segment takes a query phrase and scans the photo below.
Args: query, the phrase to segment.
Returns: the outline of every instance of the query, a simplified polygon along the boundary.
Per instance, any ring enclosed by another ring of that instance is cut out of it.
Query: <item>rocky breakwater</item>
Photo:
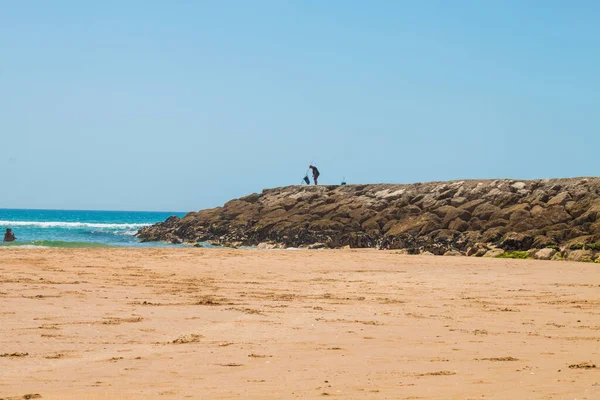
[[[328,186],[293,186],[271,189],[228,202],[222,207],[189,213],[184,218],[171,217],[164,222],[141,229],[137,235],[144,241],[209,242],[225,245],[240,245],[268,247],[301,247],[306,246],[336,248],[344,247],[359,248],[401,249],[408,253],[422,253],[479,256],[522,251],[535,258],[562,257],[590,261],[599,258],[600,248],[600,178],[574,178],[521,181],[511,180],[476,180],[406,184],[383,184]]]

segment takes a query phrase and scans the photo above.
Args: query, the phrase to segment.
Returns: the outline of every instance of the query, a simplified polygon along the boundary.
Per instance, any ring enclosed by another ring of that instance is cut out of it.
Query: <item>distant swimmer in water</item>
[[[14,234],[10,228],[7,228],[4,237],[4,242],[11,242],[16,240],[16,238]]]
[[[318,170],[315,166],[311,165],[309,165],[309,168],[312,169],[314,184],[317,185],[318,178],[320,174]]]

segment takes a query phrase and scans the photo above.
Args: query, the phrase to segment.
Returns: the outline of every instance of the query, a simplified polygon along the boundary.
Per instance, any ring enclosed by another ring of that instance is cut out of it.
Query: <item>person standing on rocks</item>
[[[319,170],[314,166],[312,164],[308,167],[312,170],[314,183],[316,186],[318,183],[318,178],[320,174]]]

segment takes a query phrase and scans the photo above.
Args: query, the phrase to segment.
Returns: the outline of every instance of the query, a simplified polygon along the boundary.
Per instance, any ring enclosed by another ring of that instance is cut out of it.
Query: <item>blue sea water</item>
[[[186,213],[160,212],[100,211],[38,210],[16,209],[0,209],[0,241],[1,241],[7,228],[12,228],[17,240],[11,243],[0,243],[0,246],[29,246],[52,247],[152,247],[175,246],[160,242],[142,243],[134,236],[141,227],[163,221],[173,215],[181,217]]]

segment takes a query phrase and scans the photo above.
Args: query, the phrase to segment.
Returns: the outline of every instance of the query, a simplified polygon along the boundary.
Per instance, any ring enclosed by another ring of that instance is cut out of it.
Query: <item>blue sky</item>
[[[300,183],[310,161],[317,163],[323,184],[337,184],[345,177],[349,183],[408,182],[473,178],[538,178],[598,175],[600,139],[600,54],[598,50],[600,1],[351,1],[347,0],[267,1],[17,1],[0,0],[0,167],[2,171],[0,207],[19,208],[163,210],[193,210],[220,205],[229,199],[272,187]]]

